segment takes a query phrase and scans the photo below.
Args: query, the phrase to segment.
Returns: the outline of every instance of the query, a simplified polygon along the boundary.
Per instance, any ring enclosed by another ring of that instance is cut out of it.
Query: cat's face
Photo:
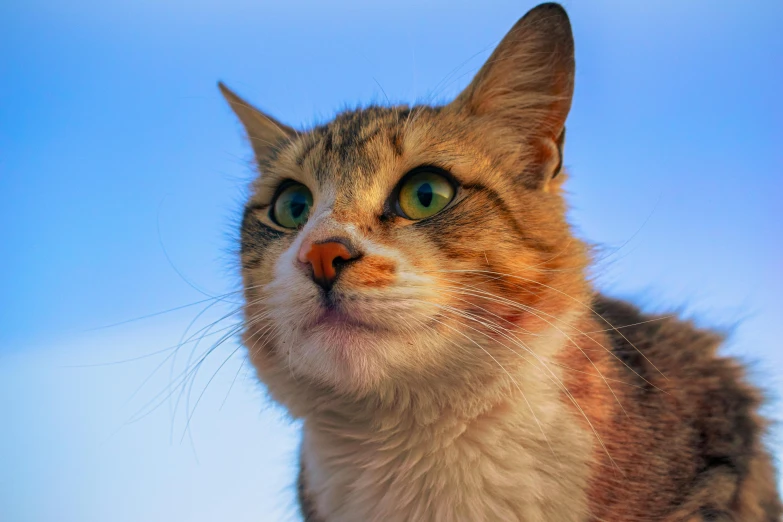
[[[241,232],[241,258],[247,305],[245,343],[261,374],[273,372],[347,393],[368,393],[394,383],[419,383],[492,379],[505,365],[526,363],[536,337],[551,329],[583,286],[584,257],[581,245],[570,236],[559,189],[563,128],[572,90],[573,52],[567,20],[520,20],[467,90],[447,107],[375,108],[343,113],[329,124],[299,133],[258,112],[223,87],[224,92],[247,128],[261,170],[245,209]]]

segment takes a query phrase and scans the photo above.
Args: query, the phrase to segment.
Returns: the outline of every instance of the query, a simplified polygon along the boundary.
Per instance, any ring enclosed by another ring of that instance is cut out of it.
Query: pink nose
[[[346,242],[340,239],[334,239],[326,241],[303,246],[298,255],[299,262],[310,264],[312,269],[312,277],[314,282],[326,290],[330,289],[338,277],[340,268],[347,262],[357,258],[358,257],[349,247]]]

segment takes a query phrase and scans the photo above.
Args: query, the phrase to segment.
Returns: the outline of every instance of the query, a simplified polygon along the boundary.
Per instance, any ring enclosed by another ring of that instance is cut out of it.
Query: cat
[[[303,422],[298,491],[302,515],[307,522],[484,521],[777,521],[782,516],[772,459],[762,443],[766,422],[757,414],[762,395],[746,381],[740,363],[716,353],[722,338],[675,317],[646,315],[634,306],[599,294],[588,281],[589,248],[570,231],[562,191],[565,126],[574,87],[574,44],[568,16],[561,6],[549,3],[534,8],[516,23],[466,89],[449,104],[368,108],[340,113],[332,122],[300,132],[257,110],[220,83],[222,92],[244,126],[260,170],[242,215],[240,256],[245,298],[243,343],[271,397]]]

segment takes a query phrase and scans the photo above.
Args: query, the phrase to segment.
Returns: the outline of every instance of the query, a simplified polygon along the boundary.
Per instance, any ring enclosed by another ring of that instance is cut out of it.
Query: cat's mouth
[[[357,318],[347,312],[341,307],[333,305],[327,305],[321,307],[319,311],[308,325],[308,329],[335,329],[339,330],[354,329],[377,331],[383,329],[376,324],[373,324]]]

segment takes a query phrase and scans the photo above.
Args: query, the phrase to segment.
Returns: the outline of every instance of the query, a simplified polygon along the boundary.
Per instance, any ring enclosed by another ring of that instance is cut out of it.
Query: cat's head
[[[299,132],[260,112],[221,85],[221,89],[245,127],[261,173],[253,185],[241,225],[241,259],[246,301],[244,340],[263,380],[289,379],[298,386],[313,386],[346,394],[367,394],[402,385],[435,386],[478,384],[503,376],[509,365],[529,364],[536,339],[552,329],[584,291],[585,248],[570,235],[560,190],[564,128],[573,90],[574,66],[573,42],[568,17],[560,6],[548,3],[532,10],[514,26],[470,84],[453,102],[444,106],[376,107],[341,113],[331,123]]]

